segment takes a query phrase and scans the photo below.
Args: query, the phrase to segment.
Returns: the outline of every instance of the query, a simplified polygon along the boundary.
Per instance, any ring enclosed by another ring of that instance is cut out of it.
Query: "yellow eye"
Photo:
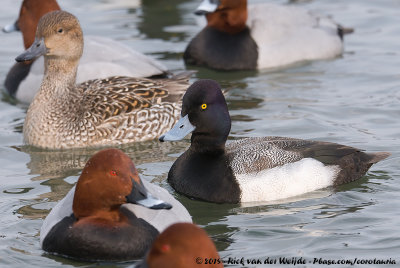
[[[207,108],[207,104],[202,104],[201,107],[202,110],[205,110]]]

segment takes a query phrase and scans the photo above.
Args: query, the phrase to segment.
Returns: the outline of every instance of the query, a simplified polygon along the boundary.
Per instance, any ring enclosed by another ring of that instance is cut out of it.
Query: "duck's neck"
[[[191,143],[190,150],[191,150],[198,153],[213,154],[223,154],[225,151],[225,146],[226,138],[228,137],[215,137],[201,134],[193,133],[191,137]]]
[[[61,94],[65,94],[68,88],[73,88],[76,83],[76,78],[79,59],[76,60],[45,57],[45,72],[40,91],[42,94],[59,96]]]

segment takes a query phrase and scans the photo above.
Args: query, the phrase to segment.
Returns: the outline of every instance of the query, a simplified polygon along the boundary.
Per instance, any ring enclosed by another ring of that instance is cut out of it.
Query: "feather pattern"
[[[28,111],[27,117],[24,128],[25,139],[27,143],[42,147],[53,148],[58,148],[92,146],[110,144],[117,144],[154,139],[170,128],[180,116],[181,105],[180,100],[187,85],[187,77],[155,80],[116,76],[105,79],[90,80],[74,87],[70,87],[55,96],[47,94],[39,94],[32,103]]]
[[[289,163],[295,162],[301,160],[303,156],[296,148],[307,146],[313,142],[311,141],[282,137],[254,137],[252,138],[247,138],[231,142],[226,147],[226,152],[229,158],[231,168],[235,174],[241,174],[259,172],[266,169],[269,169]]]

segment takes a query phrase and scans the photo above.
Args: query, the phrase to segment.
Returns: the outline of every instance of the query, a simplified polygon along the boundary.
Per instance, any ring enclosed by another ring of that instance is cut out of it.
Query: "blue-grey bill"
[[[45,45],[44,40],[43,38],[39,39],[36,38],[33,44],[24,52],[15,59],[17,62],[21,62],[26,61],[33,60],[47,53],[47,49]]]
[[[197,15],[203,15],[209,13],[211,13],[217,10],[219,3],[219,1],[217,0],[203,0],[203,1],[198,7],[195,11],[194,13]]]
[[[163,135],[159,137],[160,142],[167,141],[176,141],[181,140],[187,135],[195,130],[195,126],[192,125],[189,120],[188,115],[187,115],[183,117],[172,127],[173,128]]]

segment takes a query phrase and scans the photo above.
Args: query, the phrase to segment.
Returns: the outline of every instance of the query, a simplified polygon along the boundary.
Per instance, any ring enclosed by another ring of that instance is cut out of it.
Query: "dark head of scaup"
[[[218,203],[222,203],[226,202],[235,203],[239,202],[240,198],[240,190],[231,169],[228,164],[228,160],[225,153],[225,143],[230,131],[231,125],[231,121],[226,102],[219,85],[214,80],[200,80],[189,87],[183,98],[183,103],[181,114],[182,118],[169,133],[160,137],[160,141],[168,140],[181,139],[192,131],[191,144],[189,150],[184,153],[174,164],[169,172],[168,179],[169,183],[179,192],[196,198]]]
[[[257,68],[258,52],[257,45],[251,36],[250,29],[246,26],[247,16],[247,0],[222,0],[220,1],[206,0],[197,8],[196,14],[201,15],[205,14],[207,19],[207,26],[191,40],[184,53],[185,64],[204,66],[215,69],[228,71],[235,70],[253,70]]]
[[[234,203],[252,201],[262,201],[285,198],[333,185],[337,185],[355,180],[364,175],[371,165],[389,156],[389,153],[365,153],[355,148],[330,142],[311,141],[282,137],[267,137],[240,139],[225,145],[230,129],[231,123],[227,106],[219,84],[212,80],[199,80],[190,86],[183,98],[183,107],[180,121],[168,132],[160,137],[160,141],[175,140],[181,140],[192,131],[191,147],[177,159],[171,168],[168,175],[168,181],[176,191],[185,195],[199,199],[219,203]]]
[[[92,156],[88,161],[77,183],[73,203],[73,214],[54,225],[44,239],[42,247],[46,251],[78,259],[89,260],[110,260],[117,261],[137,259],[143,256],[159,233],[151,224],[136,216],[129,210],[121,205],[128,203],[138,204],[153,209],[170,209],[171,205],[153,197],[146,190],[131,159],[121,151],[116,149],[105,149]]]

